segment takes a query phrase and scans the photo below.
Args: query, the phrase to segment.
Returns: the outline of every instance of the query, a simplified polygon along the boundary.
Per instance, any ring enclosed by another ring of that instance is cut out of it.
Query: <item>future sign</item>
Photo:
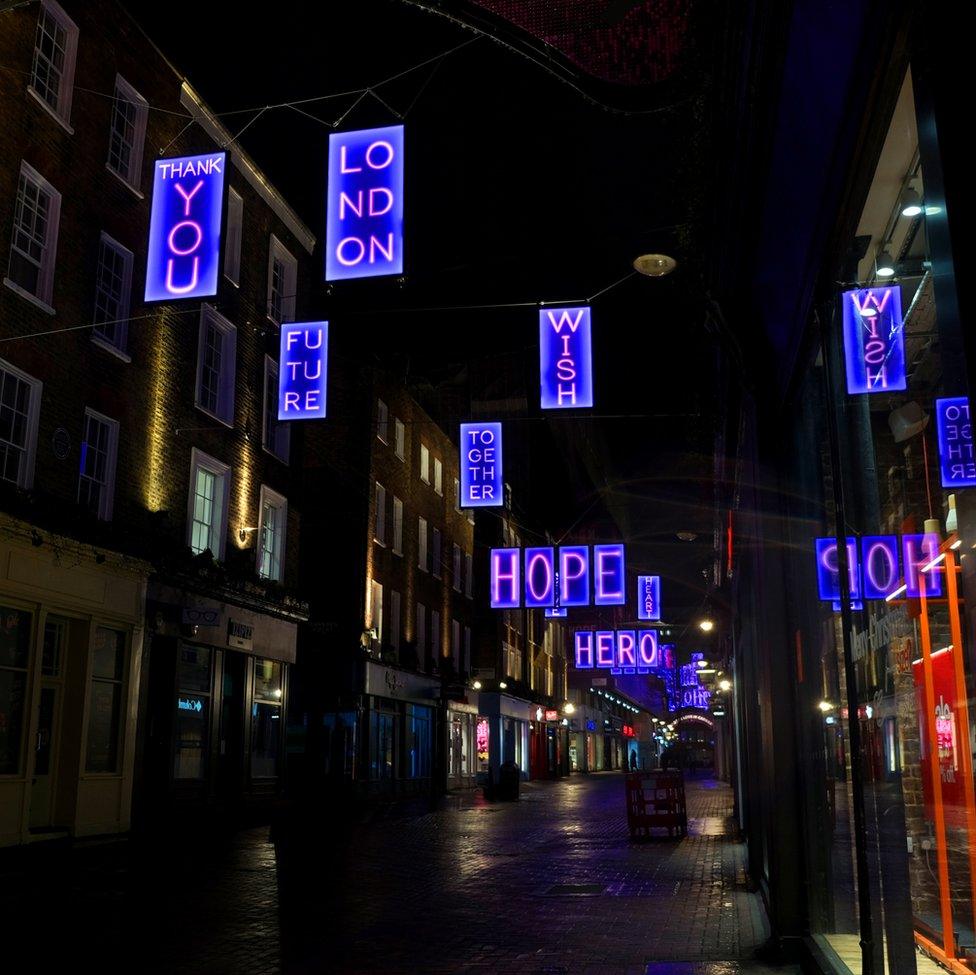
[[[843,328],[848,394],[880,393],[907,389],[900,285],[888,287],[848,291],[843,294]]]
[[[582,670],[598,668],[610,670],[611,674],[646,674],[665,666],[658,640],[658,630],[617,630],[613,631],[577,631],[574,636],[576,668]]]
[[[322,419],[326,417],[327,370],[328,356],[328,321],[307,323],[287,323],[280,326],[279,390],[278,401],[278,420]]]
[[[498,422],[484,423],[463,423],[460,427],[460,498],[459,503],[461,508],[499,506],[504,504],[502,452],[502,424]]]
[[[580,408],[593,406],[591,315],[589,307],[541,309],[539,318],[541,408],[546,409]]]

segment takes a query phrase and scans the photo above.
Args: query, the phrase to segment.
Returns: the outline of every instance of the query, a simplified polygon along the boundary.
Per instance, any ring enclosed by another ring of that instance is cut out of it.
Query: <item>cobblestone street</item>
[[[362,823],[328,831],[343,840],[276,855],[265,828],[246,830],[224,845],[207,844],[206,852],[158,848],[146,854],[121,844],[46,856],[43,864],[31,861],[30,878],[8,878],[7,891],[27,880],[35,902],[9,904],[7,916],[26,906],[25,921],[62,913],[81,939],[96,948],[104,970],[228,973],[313,972],[521,972],[537,975],[612,973],[659,975],[733,975],[738,965],[701,966],[690,963],[746,960],[767,935],[759,897],[745,890],[745,848],[728,834],[731,790],[711,780],[692,780],[687,788],[691,835],[683,841],[630,842],[626,829],[622,776],[608,773],[525,785],[519,804],[488,804],[476,795],[449,798],[439,810],[411,815],[399,807],[379,808]]]

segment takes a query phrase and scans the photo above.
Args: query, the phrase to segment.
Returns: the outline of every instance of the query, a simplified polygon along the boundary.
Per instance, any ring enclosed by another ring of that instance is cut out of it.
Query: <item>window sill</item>
[[[138,199],[145,200],[144,194],[127,179],[116,171],[106,161],[105,166],[106,170]]]
[[[27,93],[36,103],[70,135],[74,135],[74,130],[67,121],[60,116],[33,88],[32,86],[28,86]]]
[[[403,555],[403,551],[401,550],[399,551],[393,548],[392,553],[392,554],[398,557],[402,557]]]
[[[196,401],[194,406],[201,412],[219,423],[228,429],[234,430],[234,424],[213,413]]]
[[[225,272],[223,272],[223,278],[235,288],[239,290],[240,286],[239,278],[237,281]]]
[[[114,356],[123,362],[129,364],[132,362],[132,357],[97,334],[93,334],[91,339],[93,344],[104,351]]]
[[[387,544],[385,542],[378,539],[374,537],[373,542],[383,548],[387,548]]]
[[[269,449],[266,445],[262,444],[262,451],[269,456],[271,456],[279,462],[287,466],[290,464],[289,458],[285,458],[277,454],[273,451]]]
[[[3,281],[4,285],[49,315],[56,315],[55,309],[36,296],[25,289],[18,285],[6,276]]]

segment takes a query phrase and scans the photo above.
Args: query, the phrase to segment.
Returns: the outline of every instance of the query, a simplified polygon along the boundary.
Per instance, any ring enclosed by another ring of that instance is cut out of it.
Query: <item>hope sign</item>
[[[159,301],[216,296],[219,278],[226,153],[218,153],[157,160],[155,164],[146,275],[145,301]]]
[[[278,420],[322,419],[326,417],[328,321],[308,323],[289,323],[281,325],[280,340]]]
[[[460,508],[474,507],[501,506],[504,501],[502,485],[502,437],[501,423],[461,423],[460,434],[461,449],[460,464]]]

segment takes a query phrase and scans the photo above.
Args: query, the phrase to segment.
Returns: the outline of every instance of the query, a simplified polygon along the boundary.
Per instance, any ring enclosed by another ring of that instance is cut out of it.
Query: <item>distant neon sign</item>
[[[566,546],[559,549],[560,582],[559,601],[561,607],[590,605],[589,583],[589,550],[587,546]]]
[[[558,710],[551,709],[547,709],[544,714],[546,722],[557,721],[559,720],[559,714]]]
[[[942,486],[947,488],[970,487],[976,486],[976,467],[969,401],[966,396],[936,399],[936,415]]]
[[[328,360],[328,322],[288,323],[280,325],[279,385],[278,396],[278,420],[322,419],[326,417],[326,403]]]
[[[843,294],[843,326],[847,384],[847,392],[853,394],[876,393],[907,389],[900,285],[888,287],[848,291]]]
[[[591,315],[589,307],[544,309],[539,312],[541,404],[542,409],[580,408],[593,406]]]
[[[555,581],[556,573],[554,559],[554,550],[551,546],[540,548],[526,548],[524,552],[525,604],[527,608],[552,607],[555,595]]]
[[[217,294],[220,266],[221,238],[227,153],[219,152],[194,156],[160,159],[155,162],[146,273],[145,301],[169,301],[213,296]]]
[[[661,619],[660,576],[637,576],[637,618],[641,620],[657,621]]]
[[[490,555],[490,589],[491,607],[505,609],[521,607],[520,556],[520,551],[517,547],[507,549],[492,549]]]
[[[624,544],[613,544],[611,545],[597,545],[593,547],[594,569],[594,604],[599,605],[621,605],[626,602],[625,589]]]
[[[614,668],[616,663],[615,642],[615,631],[595,631],[595,662],[597,668],[610,669]]]
[[[664,664],[658,642],[658,632],[654,630],[582,631],[574,633],[575,663],[577,670],[608,669],[615,674],[647,674],[653,671],[663,669]]]
[[[328,182],[326,224],[326,280],[331,281],[403,273],[404,126],[396,126],[330,134],[329,141]]]
[[[460,508],[499,506],[504,505],[504,493],[501,487],[503,474],[502,447],[502,425],[498,422],[484,423],[462,423],[460,429],[461,452],[460,463]]]
[[[199,713],[203,711],[203,703],[201,699],[195,699],[178,697],[178,710]]]
[[[594,650],[594,643],[592,631],[579,631],[574,634],[575,656],[575,665],[577,669],[593,669],[595,665]]]

